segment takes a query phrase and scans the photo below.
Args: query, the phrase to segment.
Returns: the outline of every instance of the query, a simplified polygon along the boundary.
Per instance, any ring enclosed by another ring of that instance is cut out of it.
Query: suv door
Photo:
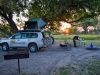
[[[22,33],[21,40],[21,44],[23,47],[27,47],[29,42],[30,42],[30,39],[31,33]]]
[[[21,37],[21,34],[19,33],[17,34],[16,34],[13,36],[12,37],[10,41],[10,46],[13,47],[21,47],[21,39],[20,41]]]
[[[32,33],[21,33],[17,35],[14,35],[12,38],[12,42],[11,47],[27,47],[29,42],[30,42],[31,34]]]

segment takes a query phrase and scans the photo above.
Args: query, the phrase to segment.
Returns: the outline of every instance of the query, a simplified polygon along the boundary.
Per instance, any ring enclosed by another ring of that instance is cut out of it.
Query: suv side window
[[[38,34],[36,33],[31,33],[31,38],[37,38],[38,36]]]
[[[22,39],[29,38],[37,38],[38,36],[38,34],[36,33],[23,33],[22,35]]]
[[[17,34],[13,36],[12,39],[20,39],[21,38],[21,34]]]
[[[28,38],[27,33],[22,33],[22,37],[21,38],[23,39]]]

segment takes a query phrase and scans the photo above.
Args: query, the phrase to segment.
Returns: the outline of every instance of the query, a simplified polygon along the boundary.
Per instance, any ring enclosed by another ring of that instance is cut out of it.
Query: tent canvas
[[[25,21],[25,27],[28,29],[40,29],[46,25],[46,23],[40,18],[33,18],[29,19],[26,23]]]

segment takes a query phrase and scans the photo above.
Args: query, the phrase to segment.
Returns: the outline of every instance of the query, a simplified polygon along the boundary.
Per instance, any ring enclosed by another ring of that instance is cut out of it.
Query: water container
[[[90,45],[90,48],[94,48],[92,42]]]

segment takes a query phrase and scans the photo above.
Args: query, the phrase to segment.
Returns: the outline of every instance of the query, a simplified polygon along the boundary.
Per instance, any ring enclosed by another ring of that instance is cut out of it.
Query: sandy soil
[[[52,45],[47,48],[44,48],[39,51],[35,53],[29,53],[29,58],[21,59],[20,60],[20,72],[21,70],[20,74],[18,72],[18,68],[17,59],[11,60],[4,60],[4,61],[0,63],[0,75],[22,75],[22,74],[31,75],[53,75],[53,72],[55,68],[64,67],[62,66],[67,66],[69,63],[82,61],[82,63],[83,63],[85,59],[91,59],[91,57],[96,56],[94,57],[100,56],[100,50],[86,50],[86,48],[84,47],[72,47],[72,48],[70,51],[68,48],[64,47],[60,47],[59,44],[61,43],[56,42],[56,43]]]

